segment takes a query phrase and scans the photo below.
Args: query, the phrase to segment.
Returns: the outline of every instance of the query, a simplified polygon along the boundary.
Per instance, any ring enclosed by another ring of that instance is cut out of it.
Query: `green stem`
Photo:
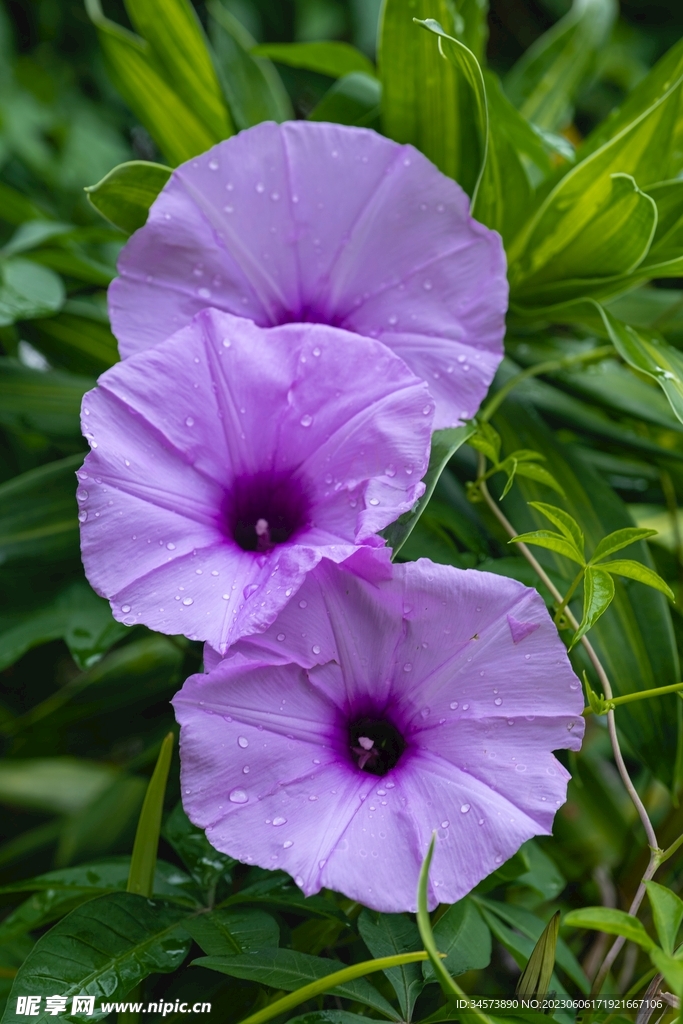
[[[666,686],[643,691],[639,691],[614,698],[610,698],[607,702],[607,710],[632,702],[653,697],[657,697],[672,693],[683,691],[683,683],[673,684]],[[592,708],[585,707],[582,715],[586,716],[593,713]]]
[[[272,1003],[263,1009],[243,1020],[240,1024],[262,1024],[294,1008],[302,1003],[321,995],[340,985],[372,973],[428,959],[428,952],[421,951],[386,957],[360,963],[335,972],[304,986]]]
[[[683,835],[681,835],[665,850],[660,852],[657,858],[659,866],[676,853],[683,843]]]
[[[488,422],[513,389],[525,380],[537,376],[563,370],[569,368],[573,365],[598,361],[616,353],[612,344],[596,348],[584,353],[539,363],[522,371],[509,380],[490,400],[486,406],[479,414],[478,419],[484,422]]]
[[[577,574],[561,602],[557,608],[554,618],[554,623],[557,625],[561,616],[579,584],[584,576],[585,569],[583,566]]]

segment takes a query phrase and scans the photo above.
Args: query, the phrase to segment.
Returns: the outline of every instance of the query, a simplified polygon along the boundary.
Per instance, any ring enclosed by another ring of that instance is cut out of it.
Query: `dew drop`
[[[425,280],[423,284],[423,287],[425,291],[429,291],[431,290],[433,286],[431,281],[429,280]]]
[[[406,662],[403,667],[403,671],[407,673],[411,671],[413,667],[412,663]]]
[[[452,710],[456,710],[459,706],[457,701],[454,701],[450,703],[450,709]]]
[[[319,655],[321,652],[321,648],[318,644],[314,645],[313,644],[312,651],[315,655]]]
[[[188,416],[185,421],[185,426],[190,427],[194,426],[194,421],[193,417],[189,416]]]
[[[248,797],[247,793],[243,790],[239,789],[233,789],[229,795],[229,801],[235,803],[240,804],[248,802]]]
[[[286,639],[286,635],[284,633],[281,633],[277,634],[277,641],[282,642]]]
[[[449,827],[450,822],[447,820],[441,822],[441,828],[446,829]]]
[[[171,551],[175,550],[175,544],[171,542],[170,542],[166,544],[166,546],[167,550]]]
[[[502,704],[502,699],[499,697],[494,700],[494,704],[497,706],[503,705]]]
[[[208,163],[209,170],[210,168],[213,172],[214,171],[218,170],[219,164],[217,160],[213,159]]]
[[[237,741],[240,748],[244,749],[248,747],[249,743],[248,739],[243,736],[239,736]]]
[[[465,711],[469,709],[469,705],[468,703],[464,703],[461,708]]]
[[[78,520],[82,523],[83,523],[87,520],[88,516],[88,512],[84,510],[80,510],[78,514]]]
[[[288,840],[283,843],[283,847],[284,849],[288,849],[292,847],[293,845],[293,841],[289,840]]]
[[[199,297],[206,300],[211,297],[211,291],[207,288],[203,287],[198,289],[198,293]]]
[[[463,804],[460,809],[461,813],[465,814],[465,813],[469,812],[470,808],[470,804]]]
[[[299,606],[301,609],[305,609],[307,606],[307,602],[303,599],[299,601]]]
[[[247,765],[245,765],[242,770],[243,774],[248,774],[250,770],[250,767]]]
[[[252,583],[243,588],[243,595],[246,600],[259,588],[257,584]]]
[[[313,421],[313,417],[309,414],[304,414],[300,420],[300,424],[304,427],[310,427]]]
[[[131,606],[126,604],[121,606],[121,612],[125,614],[129,613],[131,610]]]
[[[275,816],[272,821],[273,826],[278,827],[284,825],[287,821],[286,817],[279,816]]]
[[[76,493],[77,500],[80,502],[85,502],[88,497],[88,491],[82,488],[79,488]]]
[[[372,498],[369,500],[369,504],[376,507],[380,504],[379,499],[375,498]]]
[[[231,346],[231,340],[227,337],[222,340],[222,346],[229,349]]]
[[[191,597],[187,597],[183,599],[182,604],[185,606],[190,606],[193,604],[193,600]]]
[[[260,194],[264,192],[265,188],[264,184],[260,182],[258,182],[255,187],[255,190]]]

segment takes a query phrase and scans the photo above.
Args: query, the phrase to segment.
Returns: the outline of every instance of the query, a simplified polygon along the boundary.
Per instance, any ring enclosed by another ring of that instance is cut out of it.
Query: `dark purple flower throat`
[[[406,747],[406,742],[401,734],[391,721],[384,717],[361,717],[351,722],[348,727],[349,747],[353,761],[361,770],[380,776],[384,776],[397,765]]]
[[[265,472],[237,478],[234,482],[225,507],[225,527],[227,533],[242,550],[263,553],[293,538],[309,525],[310,504],[302,485],[287,475],[276,475]]]

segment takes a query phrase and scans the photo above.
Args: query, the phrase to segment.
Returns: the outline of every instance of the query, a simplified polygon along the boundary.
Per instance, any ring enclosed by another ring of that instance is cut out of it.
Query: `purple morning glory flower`
[[[427,387],[383,344],[326,326],[294,324],[263,330],[250,321],[208,308],[170,339],[113,367],[100,378],[98,387],[83,398],[82,425],[92,449],[78,473],[82,552],[86,573],[96,591],[110,600],[114,616],[127,624],[143,623],[155,630],[205,640],[222,652],[241,636],[267,627],[322,557],[341,562],[363,545],[382,546],[376,533],[413,505],[425,488],[420,481],[427,463],[434,406]]]
[[[326,886],[385,913],[414,910],[419,870],[434,830],[438,835],[431,876],[431,904],[456,902],[533,836],[550,833],[555,812],[566,797],[568,774],[551,753],[558,748],[579,749],[584,729],[581,688],[539,593],[512,580],[476,570],[463,571],[422,560],[393,567],[361,551],[341,568],[323,560],[268,631],[242,641],[207,674],[191,676],[173,701],[181,730],[181,780],[184,809],[217,848],[247,863],[288,871],[307,895]]]
[[[228,140],[176,169],[150,210],[148,222],[126,245],[119,260],[120,277],[110,286],[110,316],[124,358],[166,338],[187,323],[198,310],[210,305],[249,319],[264,327],[293,322],[319,322],[378,339],[392,348],[429,387],[437,403],[435,428],[452,426],[476,413],[503,355],[504,320],[508,293],[505,256],[499,235],[470,218],[468,197],[412,146],[401,146],[369,130],[310,122],[288,122],[284,124],[263,123]]]

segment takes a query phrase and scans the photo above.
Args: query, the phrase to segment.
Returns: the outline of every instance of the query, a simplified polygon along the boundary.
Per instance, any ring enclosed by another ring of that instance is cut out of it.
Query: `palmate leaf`
[[[572,541],[555,532],[546,530],[538,530],[518,535],[509,542],[512,543],[525,543],[539,546],[563,555],[580,565],[584,565],[585,561],[581,553]]]
[[[543,484],[563,496],[564,492],[560,485],[546,468],[528,460],[524,462],[517,462],[516,467],[516,475],[531,479]]]
[[[615,591],[614,584],[608,572],[587,566],[583,576],[584,592],[583,614],[580,624],[573,637],[569,649],[571,650],[607,609],[614,598]]]
[[[25,1019],[16,1013],[17,996],[29,993],[43,996],[54,995],[57,984],[61,996],[96,995],[96,1010],[91,1020],[103,1017],[97,1008],[100,999],[121,1000],[143,979],[153,973],[168,973],[178,968],[189,950],[190,938],[181,928],[189,913],[186,908],[161,900],[152,900],[129,893],[111,893],[90,901],[76,909],[39,939],[17,974],[1,1024],[18,1024]],[[38,1024],[54,1019],[43,1011],[31,1019]]]
[[[627,527],[610,534],[598,543],[588,563],[593,565],[613,553],[639,540],[645,540],[657,534],[657,530],[635,527]]]
[[[616,578],[614,601],[591,631],[591,642],[604,666],[616,696],[679,682],[681,678],[669,611],[664,596],[652,589],[641,587],[627,588]],[[606,481],[572,446],[558,443],[546,425],[530,411],[523,395],[518,402],[514,392],[494,416],[493,422],[503,439],[504,451],[523,447],[537,450],[545,455],[566,495],[563,505],[572,518],[580,522],[589,553],[609,534],[634,525],[623,503]],[[677,743],[677,698],[665,696],[656,701],[630,703],[619,708],[619,726],[635,754],[666,784],[670,784],[674,768],[670,752]],[[527,532],[543,527],[545,518],[530,502],[543,497],[541,486],[534,481],[521,478],[503,502],[505,514],[518,530]],[[576,566],[551,550],[537,548],[534,553],[546,570],[565,582],[558,587],[563,592],[575,577]],[[633,544],[633,558],[652,568],[651,557],[643,540]],[[578,644],[571,656],[578,670],[590,667]]]

